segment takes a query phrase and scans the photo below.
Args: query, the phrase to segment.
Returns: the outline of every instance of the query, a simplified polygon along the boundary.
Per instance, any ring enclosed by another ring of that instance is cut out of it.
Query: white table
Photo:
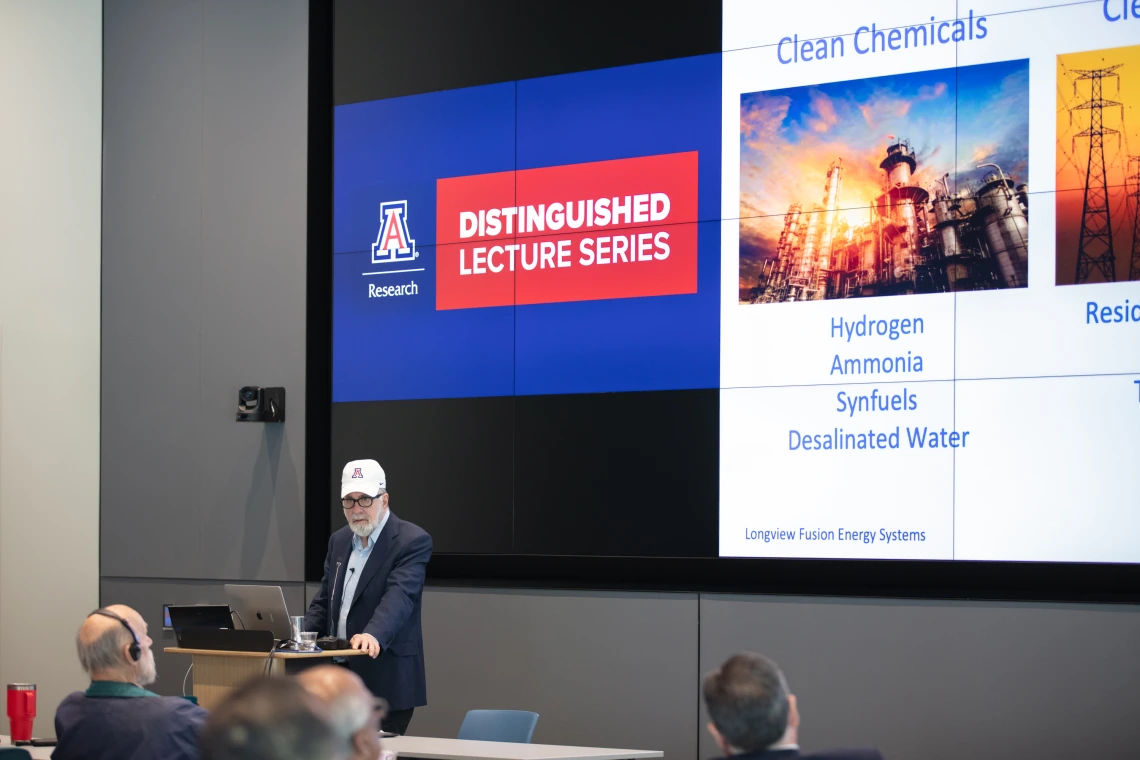
[[[400,758],[411,757],[427,760],[640,760],[663,757],[663,751],[512,743],[409,736],[381,739],[382,749],[396,751]]]
[[[50,760],[54,747],[38,747],[24,746],[23,749],[25,749],[37,760]],[[0,735],[0,746],[6,747],[13,746],[8,735]]]

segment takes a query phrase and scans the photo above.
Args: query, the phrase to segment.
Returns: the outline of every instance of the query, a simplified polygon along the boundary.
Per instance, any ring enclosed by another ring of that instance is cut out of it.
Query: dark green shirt
[[[84,696],[91,698],[100,698],[113,697],[124,698],[155,697],[160,696],[133,683],[110,681],[92,681]]]

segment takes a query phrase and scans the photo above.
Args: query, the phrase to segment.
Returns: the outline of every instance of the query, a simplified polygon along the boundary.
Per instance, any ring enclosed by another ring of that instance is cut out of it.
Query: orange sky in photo
[[[1102,98],[1123,104],[1104,109],[1104,127],[1119,130],[1121,134],[1105,136],[1104,148],[1111,214],[1117,281],[1127,279],[1131,253],[1133,216],[1134,212],[1127,196],[1126,172],[1128,155],[1140,155],[1140,46],[1127,47],[1061,55],[1057,59],[1057,248],[1056,284],[1073,284],[1078,250],[1085,179],[1089,154],[1089,137],[1075,137],[1090,125],[1090,110],[1070,110],[1091,97],[1091,81],[1079,81],[1074,94],[1075,70],[1098,69],[1123,64],[1116,72],[1120,77],[1103,79]],[[1094,274],[1089,281],[1099,281],[1099,275]]]

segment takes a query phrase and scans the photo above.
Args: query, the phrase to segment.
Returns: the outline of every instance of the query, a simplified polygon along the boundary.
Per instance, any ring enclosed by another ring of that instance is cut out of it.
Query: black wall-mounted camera
[[[246,386],[240,389],[236,421],[265,422],[285,422],[285,387],[270,387]]]

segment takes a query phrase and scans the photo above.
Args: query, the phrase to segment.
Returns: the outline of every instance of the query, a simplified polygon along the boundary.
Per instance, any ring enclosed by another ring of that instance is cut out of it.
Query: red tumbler
[[[31,740],[33,723],[36,713],[36,684],[17,683],[8,685],[7,700],[7,713],[10,723],[10,737],[13,742]]]

